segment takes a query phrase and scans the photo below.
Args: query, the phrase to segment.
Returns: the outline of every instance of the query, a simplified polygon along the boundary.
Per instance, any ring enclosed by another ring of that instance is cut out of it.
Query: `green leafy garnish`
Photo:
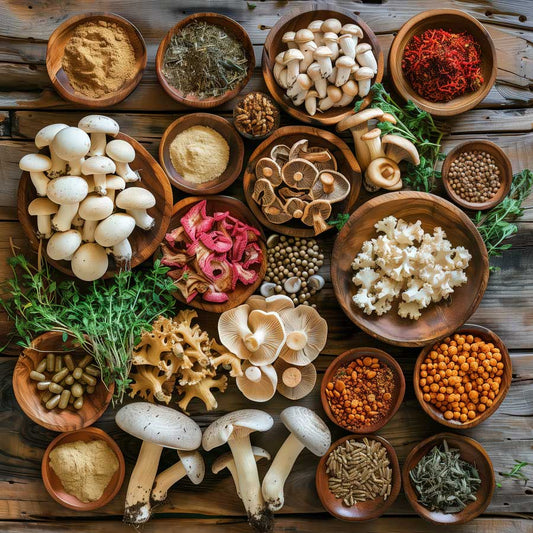
[[[328,220],[328,224],[335,227],[338,231],[340,231],[350,218],[350,214],[346,213],[339,213],[336,218],[332,220]]]
[[[248,9],[252,10],[256,8],[257,7],[255,3],[247,2],[247,5]]]
[[[522,471],[523,467],[530,465],[528,462],[515,460],[514,466],[507,472],[499,474],[500,476],[517,480],[523,480],[525,485],[528,483],[529,479]],[[502,488],[502,483],[496,483],[497,487]]]

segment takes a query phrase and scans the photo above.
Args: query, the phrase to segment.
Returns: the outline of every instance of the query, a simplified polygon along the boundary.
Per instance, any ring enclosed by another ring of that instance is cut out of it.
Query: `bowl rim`
[[[320,398],[323,410],[329,419],[333,423],[345,431],[349,431],[354,435],[363,436],[372,434],[380,430],[390,422],[399,409],[403,401],[406,388],[405,376],[400,365],[393,356],[381,349],[374,347],[360,347],[347,350],[339,355],[329,364],[324,373],[320,385]],[[386,364],[394,372],[394,381],[398,383],[399,387],[399,391],[396,401],[391,407],[385,416],[378,422],[368,427],[363,427],[358,429],[352,428],[348,428],[338,422],[332,413],[325,393],[325,389],[328,382],[340,365],[365,356],[376,357]]]
[[[424,401],[422,392],[419,383],[420,379],[419,374],[420,367],[423,361],[432,348],[434,344],[446,337],[445,336],[430,343],[421,350],[416,360],[413,372],[413,388],[417,399],[423,411],[435,421],[449,428],[465,430],[475,427],[493,415],[500,406],[509,391],[512,379],[512,361],[506,346],[498,335],[488,328],[472,323],[466,323],[448,336],[457,333],[473,334],[488,337],[488,341],[496,345],[500,350],[505,367],[503,376],[506,380],[506,384],[502,388],[490,407],[474,419],[463,423],[453,420],[446,420],[440,412],[430,404]]]

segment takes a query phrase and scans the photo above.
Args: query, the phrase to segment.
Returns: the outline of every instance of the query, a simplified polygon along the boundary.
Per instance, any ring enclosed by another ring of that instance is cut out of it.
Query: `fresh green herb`
[[[256,8],[257,7],[255,3],[247,2],[247,5],[248,9],[252,10]]]
[[[128,378],[131,365],[131,354],[143,330],[150,330],[152,322],[160,315],[171,311],[177,303],[171,292],[176,289],[167,274],[168,270],[157,261],[152,269],[120,272],[110,281],[98,280],[82,288],[73,280],[59,281],[45,262],[37,269],[21,254],[8,259],[14,277],[3,284],[10,296],[0,303],[14,322],[19,346],[27,347],[35,336],[48,331],[61,332],[64,340],[71,336],[76,344],[93,356],[100,369],[103,380],[108,385],[115,383],[115,398],[121,403],[130,383]]]
[[[523,480],[526,486],[529,480],[529,479],[522,471],[523,467],[531,465],[531,463],[515,460],[514,466],[507,472],[499,474],[500,476],[517,480]],[[498,482],[496,485],[500,488],[502,487],[502,484]]]
[[[381,130],[383,134],[392,133],[407,138],[416,146],[420,157],[420,164],[416,166],[409,162],[407,166],[407,170],[402,176],[404,184],[416,190],[428,192],[432,190],[435,184],[435,179],[440,179],[441,173],[435,169],[438,161],[446,157],[440,152],[442,138],[445,133],[441,125],[437,125],[430,114],[419,109],[412,101],[408,101],[403,107],[396,103],[385,89],[381,83],[375,83],[371,89],[372,100],[371,107],[380,108],[383,112],[392,114],[396,119],[398,123],[381,122],[377,125]],[[359,111],[363,101],[356,102],[355,112]]]
[[[335,227],[339,232],[347,222],[349,219],[350,215],[347,213],[339,213],[336,218],[332,220],[328,220],[328,224]]]

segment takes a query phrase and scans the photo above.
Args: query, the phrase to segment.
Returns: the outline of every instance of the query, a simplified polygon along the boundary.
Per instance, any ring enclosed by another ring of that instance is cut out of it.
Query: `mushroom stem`
[[[166,499],[169,488],[183,478],[187,473],[181,460],[156,476],[153,489],[152,488],[151,497],[154,502],[162,502]]]
[[[246,369],[245,374],[248,380],[252,381],[253,382],[260,382],[261,378],[261,372],[259,368],[254,366],[251,366]]]
[[[321,182],[324,193],[329,194],[330,194],[334,191],[335,187],[335,182],[334,178],[331,174],[327,173],[322,173],[320,176],[320,182]]]
[[[126,212],[135,219],[136,225],[142,229],[148,231],[153,227],[155,223],[155,219],[149,215],[145,209],[127,209]]]
[[[51,146],[49,147],[51,162],[52,160],[52,165],[48,172],[47,172],[50,177],[57,177],[65,174],[66,168],[66,162],[58,156]]]
[[[263,496],[268,506],[271,511],[276,511],[282,508],[284,504],[284,496],[283,492],[284,484],[297,458],[305,446],[291,433],[280,448],[263,480],[262,489]]]
[[[38,237],[40,238],[49,239],[52,234],[51,219],[51,215],[37,215],[37,219]]]
[[[81,166],[84,160],[84,158],[75,158],[77,159],[72,159],[68,161],[69,170],[69,174],[75,176],[81,176]]]
[[[301,383],[302,377],[302,373],[298,368],[294,367],[289,367],[283,372],[282,377],[282,382],[288,387],[293,388],[297,386]]]
[[[147,441],[143,441],[136,464],[130,478],[126,496],[124,518],[124,522],[135,525],[144,523],[149,520],[151,507],[150,502],[150,496],[153,483],[156,476],[160,458],[163,447]]]
[[[306,333],[303,331],[292,331],[287,335],[286,344],[288,348],[295,351],[302,350],[306,346],[308,338]]]
[[[257,351],[262,344],[264,339],[262,334],[260,334],[262,330],[256,332],[248,335],[244,339],[244,343],[249,351],[253,352]]]
[[[44,172],[34,171],[30,171],[30,178],[36,190],[38,196],[42,197],[46,196],[47,187],[49,180],[47,176],[46,176]]]
[[[70,229],[72,221],[76,215],[78,211],[79,203],[72,204],[64,204],[59,206],[59,210],[52,220],[52,225],[54,230],[59,231],[66,231]]]
[[[94,132],[90,134],[91,140],[91,146],[89,154],[92,155],[96,155],[103,156],[105,153],[105,149],[107,142],[106,133],[100,132]]]
[[[82,240],[85,242],[95,242],[94,233],[99,221],[95,220],[86,220],[83,226],[82,233]]]

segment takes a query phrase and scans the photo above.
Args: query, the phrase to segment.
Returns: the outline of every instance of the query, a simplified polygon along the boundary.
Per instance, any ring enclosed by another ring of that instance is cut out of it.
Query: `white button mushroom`
[[[293,103],[297,106],[301,105],[304,101],[308,91],[312,87],[313,83],[307,74],[301,72],[298,76],[296,81],[292,87],[287,91],[287,96],[292,99]]]
[[[296,43],[294,42],[296,34],[295,32],[291,31],[284,33],[282,37],[282,43],[286,45],[287,45],[288,49],[297,49],[298,47]]]
[[[301,51],[297,49],[289,49],[284,53],[283,62],[287,69],[287,83],[288,87],[292,87],[292,86],[296,81],[297,77],[300,72],[300,61],[304,59],[304,56]]]
[[[32,216],[37,216],[37,234],[38,238],[49,239],[52,235],[51,216],[57,213],[58,209],[58,205],[54,203],[48,198],[36,198],[28,205],[28,213]]]
[[[316,90],[320,99],[327,97],[327,88],[328,84],[327,79],[323,78],[322,75],[320,65],[318,62],[313,62],[309,67],[306,72],[313,82]]]
[[[295,41],[303,55],[304,56],[300,64],[300,72],[305,72],[309,66],[313,61],[313,53],[317,46],[313,40],[314,36],[312,31],[308,29],[300,29],[297,33],[296,31]]]
[[[124,179],[119,176],[115,175],[108,175],[106,179],[106,183],[107,197],[109,198],[114,202],[116,191],[125,189],[126,184]]]
[[[119,126],[117,122],[109,117],[101,115],[89,115],[79,120],[78,127],[87,133],[91,134],[91,145],[89,155],[94,156],[104,156],[107,139],[106,134],[114,137],[119,133]]]
[[[112,254],[114,258],[116,263],[121,266],[124,265],[129,266],[133,254],[131,245],[128,239],[124,239],[124,240],[115,245],[107,250]]]
[[[314,42],[318,45],[316,46],[321,46],[324,44],[323,39],[323,33],[321,29],[323,22],[322,20],[314,20],[308,25],[308,29],[312,31],[314,35]]]
[[[128,238],[135,228],[135,219],[126,213],[114,213],[99,223],[96,228],[94,234],[95,241],[103,247],[113,247]]]
[[[127,182],[132,182],[140,180],[140,176],[129,167],[129,163],[133,162],[135,158],[135,150],[127,141],[121,140],[113,140],[108,143],[106,147],[106,154],[116,162],[116,174],[123,178]]]
[[[341,31],[342,27],[342,26],[341,22],[337,19],[335,18],[331,18],[324,21],[321,27],[321,31],[325,33],[328,32],[332,32],[337,34]]]
[[[149,191],[141,187],[130,187],[120,192],[116,197],[115,203],[118,208],[123,209],[134,218],[137,226],[144,230],[149,230],[155,225],[155,219],[145,211],[155,206],[156,200],[153,194]]]
[[[28,154],[23,156],[19,162],[19,166],[21,170],[26,171],[30,173],[30,178],[36,190],[38,196],[44,197],[47,193],[47,187],[50,179],[43,173],[51,168],[52,162],[50,158],[42,154]]]
[[[87,183],[83,178],[76,176],[62,176],[51,180],[47,189],[47,194],[50,200],[59,205],[59,210],[52,220],[52,225],[55,230],[60,231],[66,231],[70,229],[72,221],[78,211],[79,203],[88,195],[88,187]]]
[[[65,260],[70,261],[82,242],[82,237],[80,232],[74,229],[72,229],[65,232],[56,232],[48,241],[46,251],[48,257],[54,260]]]
[[[305,96],[305,106],[307,113],[311,116],[315,116],[317,109],[317,99],[319,95],[316,90],[309,90]]]
[[[352,59],[355,59],[355,48],[354,42],[351,35],[346,34],[339,36],[338,41],[339,45],[344,55]]]
[[[81,245],[72,256],[71,263],[71,267],[73,272],[76,277],[84,281],[93,281],[102,277],[107,271],[109,263],[107,253],[103,247],[95,243],[87,243]]]
[[[314,53],[314,59],[319,63],[322,78],[328,78],[331,74],[333,67],[331,59],[333,55],[330,49],[326,46],[321,46],[316,49]]]
[[[281,72],[285,70],[285,66],[283,60],[284,54],[284,50],[276,55],[275,62],[273,69],[273,75],[276,81],[282,88],[286,89],[287,87],[282,84]]]
[[[357,45],[356,50],[356,59],[359,65],[363,67],[367,67],[371,69],[374,75],[377,74],[378,69],[376,60],[374,54],[373,54],[371,45],[367,43],[362,43]]]
[[[70,175],[81,176],[81,163],[88,152],[90,148],[91,142],[89,136],[84,131],[79,128],[73,127],[67,127],[59,131],[54,138],[51,145],[51,149],[55,151],[58,157],[68,162]]]
[[[51,145],[54,138],[59,131],[68,127],[68,125],[60,123],[53,124],[43,127],[35,136],[35,144],[39,150],[45,147],[49,147],[50,156],[52,163],[51,167],[47,172],[48,178],[54,178],[65,174],[66,170],[66,162],[57,155]]]
[[[82,236],[84,242],[94,242],[94,233],[99,221],[103,220],[112,214],[114,207],[113,201],[106,196],[89,195],[80,204],[78,213],[81,218],[85,220]]]
[[[371,68],[365,67],[361,67],[355,72],[354,77],[358,81],[359,89],[358,93],[359,97],[363,98],[369,94],[371,85],[371,79],[375,76]]]
[[[92,176],[94,181],[94,191],[98,194],[103,196],[107,194],[106,185],[106,175],[115,173],[116,167],[112,159],[104,156],[91,156],[82,163],[81,169],[83,174],[87,176]]]
[[[358,83],[352,80],[348,80],[341,88],[343,93],[341,98],[335,105],[335,107],[343,107],[349,105],[353,100],[358,93]]]
[[[342,86],[348,81],[351,74],[351,70],[355,63],[355,62],[351,57],[347,56],[341,56],[336,62],[337,72],[335,81],[335,85],[338,87]]]

